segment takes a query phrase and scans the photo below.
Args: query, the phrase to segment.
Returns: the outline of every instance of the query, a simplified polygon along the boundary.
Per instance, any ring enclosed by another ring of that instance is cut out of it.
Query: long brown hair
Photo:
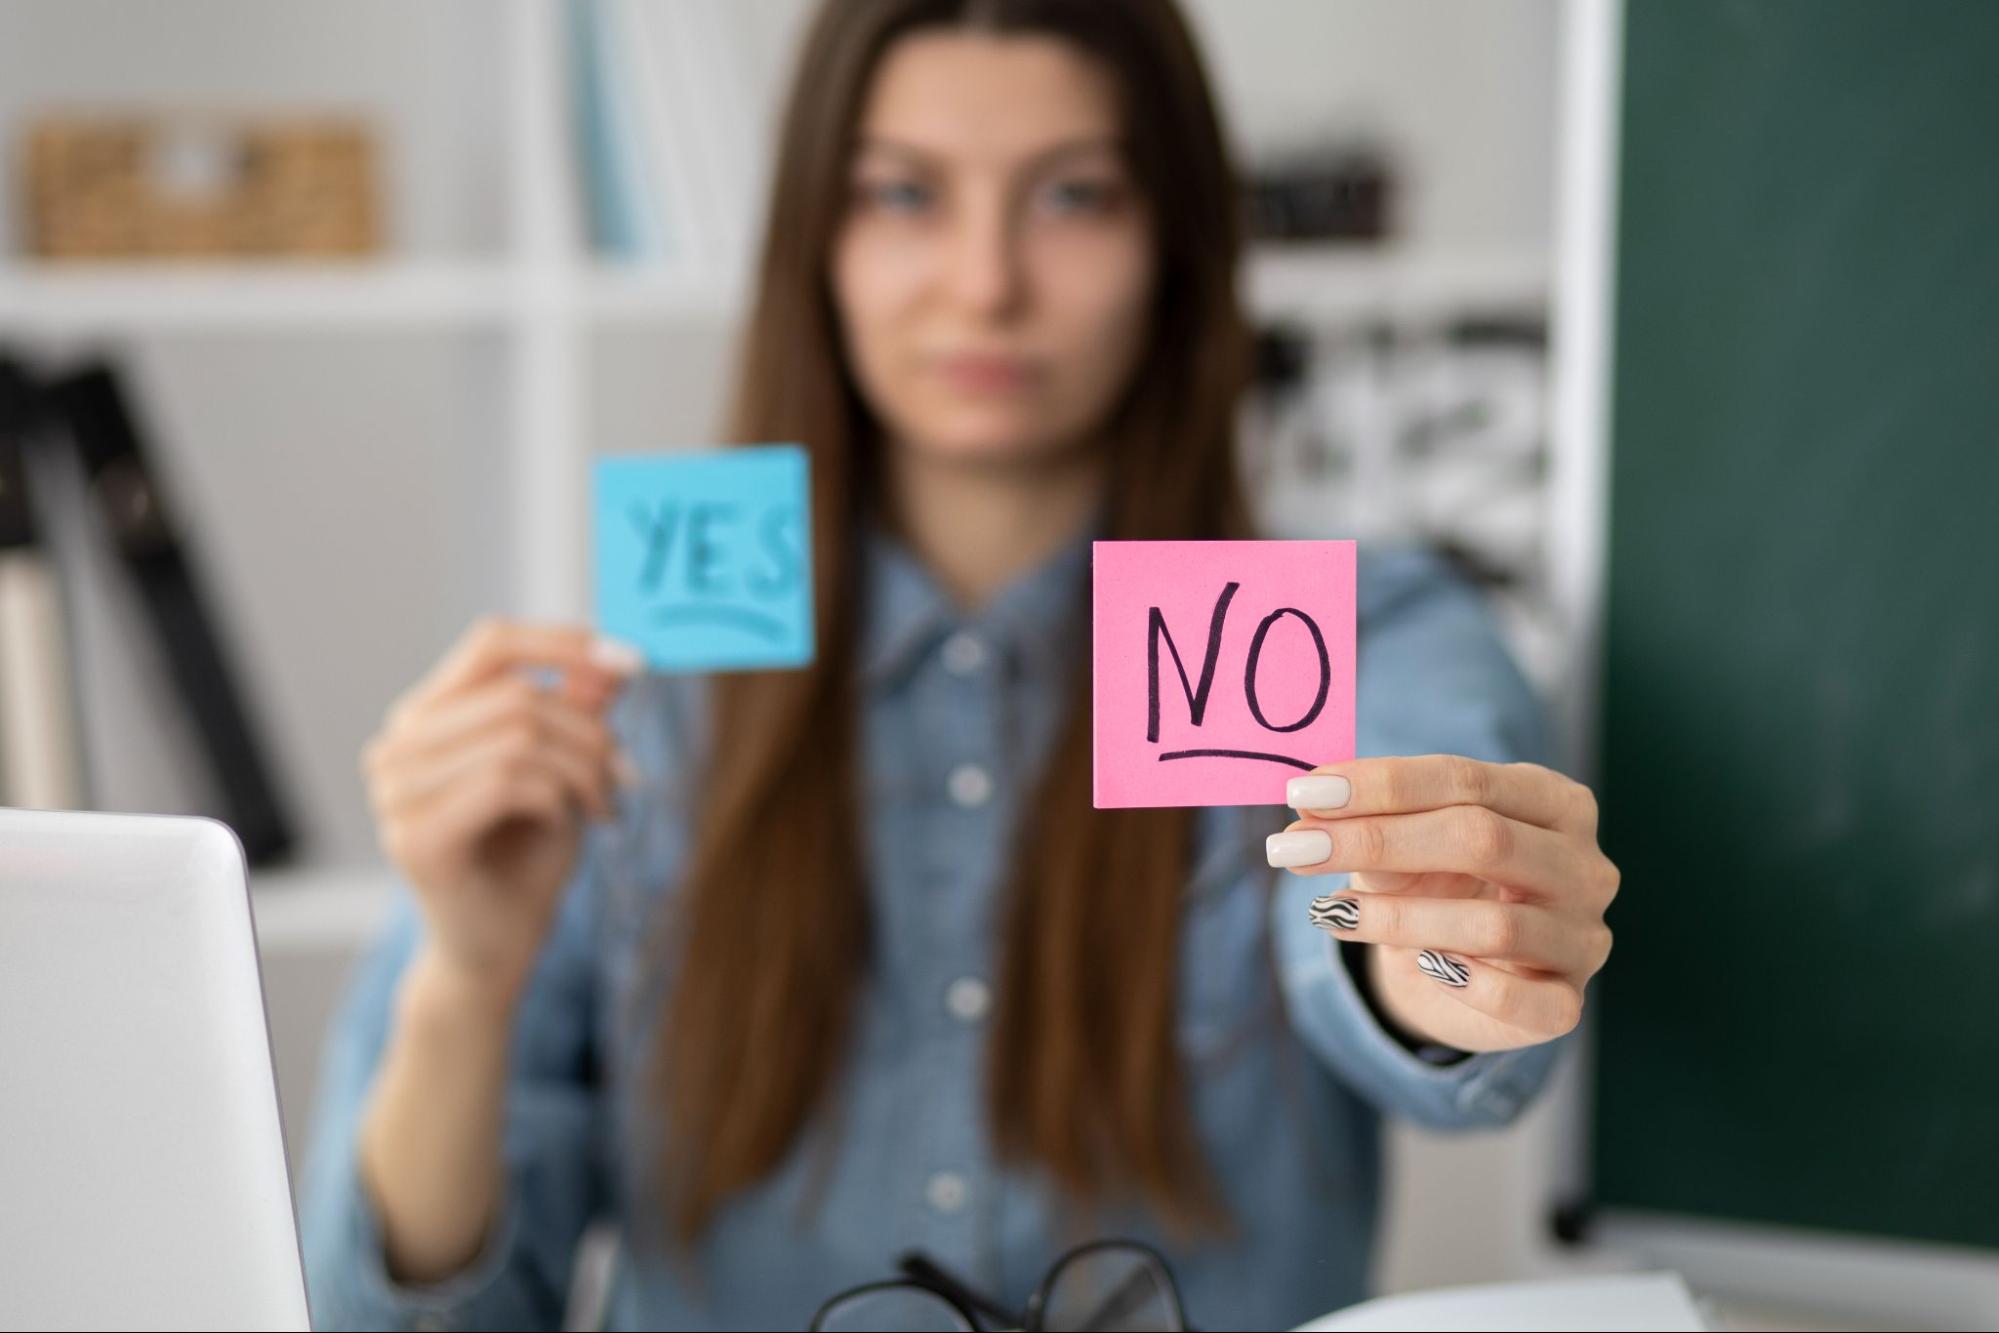
[[[810,449],[818,654],[809,670],[732,674],[714,679],[698,832],[672,918],[673,973],[651,1079],[666,1125],[658,1163],[674,1237],[693,1240],[728,1197],[777,1168],[834,1086],[844,1061],[870,940],[858,776],[855,647],[862,608],[855,531],[875,493],[881,441],[846,361],[829,282],[829,252],[847,206],[852,143],[874,70],[890,44],[914,29],[944,25],[1059,37],[1095,58],[1118,83],[1132,171],[1150,205],[1158,264],[1148,346],[1101,436],[1109,453],[1106,534],[1113,539],[1221,539],[1249,533],[1233,453],[1233,413],[1248,370],[1247,340],[1233,289],[1240,235],[1234,183],[1199,55],[1172,0],[830,0],[806,35],[782,127],[756,297],[742,350],[730,435],[735,441],[798,440]],[[1220,1206],[1194,1136],[1175,1033],[1180,903],[1192,853],[1192,811],[1093,809],[1087,662],[1079,663],[1058,735],[1015,842],[988,1056],[990,1119],[1001,1156],[1038,1165],[1080,1206],[1137,1198],[1183,1226],[1218,1220]]]

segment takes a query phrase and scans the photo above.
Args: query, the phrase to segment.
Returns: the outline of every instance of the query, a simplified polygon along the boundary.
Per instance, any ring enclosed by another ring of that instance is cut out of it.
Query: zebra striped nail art
[[[1358,901],[1350,897],[1325,896],[1314,900],[1311,906],[1310,915],[1312,923],[1322,929],[1355,930],[1359,925]]]
[[[1418,955],[1417,963],[1419,970],[1445,984],[1459,989],[1469,985],[1469,969],[1465,963],[1449,955],[1430,950],[1421,950]]]

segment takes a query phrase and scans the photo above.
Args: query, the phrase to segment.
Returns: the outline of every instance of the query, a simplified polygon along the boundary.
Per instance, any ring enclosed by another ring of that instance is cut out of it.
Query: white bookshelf
[[[0,342],[55,359],[103,343],[132,353],[160,430],[185,458],[171,477],[196,511],[237,516],[269,495],[239,479],[261,449],[295,448],[301,489],[357,426],[347,419],[314,435],[332,400],[380,398],[382,424],[365,467],[417,459],[434,474],[440,536],[369,512],[351,551],[328,550],[318,584],[281,590],[263,545],[284,537],[284,524],[210,523],[200,554],[211,571],[251,682],[273,681],[262,702],[303,821],[335,828],[305,867],[258,877],[258,909],[267,941],[283,947],[352,946],[376,921],[389,884],[366,824],[353,757],[387,701],[479,611],[572,621],[588,615],[586,484],[593,451],[712,439],[726,358],[749,286],[741,264],[616,266],[592,257],[582,239],[560,0],[357,0],[301,6],[307,37],[278,50],[298,23],[276,24],[257,0],[187,0],[176,9],[179,41],[150,60],[85,64],[95,27],[133,15],[110,0],[0,0],[0,131],[10,138],[29,111],[82,99],[160,103],[361,106],[381,123],[394,245],[383,258],[348,262],[50,263],[0,256]],[[1464,308],[1546,311],[1554,266],[1546,241],[1458,241],[1434,226],[1393,247],[1282,245],[1252,255],[1242,289],[1254,311],[1301,319],[1428,318]],[[771,101],[804,0],[684,0],[726,7],[763,101]],[[1232,69],[1267,61],[1269,11],[1191,0],[1198,24],[1213,41],[1223,95],[1257,95]],[[371,623],[368,598],[403,595],[381,572],[382,550],[405,551],[416,583],[439,554],[462,571],[432,616],[408,612],[392,630]],[[405,414],[404,365],[445,366],[452,385]],[[301,597],[333,607],[311,626],[352,658],[335,669],[287,604]],[[282,415],[287,396],[303,403],[300,440],[274,446],[251,423]],[[260,418],[232,397],[240,377],[266,380],[277,403]],[[355,590],[340,573],[348,556],[376,557],[376,587]],[[1390,42],[1417,42],[1421,26],[1383,10]],[[447,494],[459,474],[478,478],[476,499]],[[15,216],[11,177],[0,181],[0,215]],[[400,34],[418,48],[382,62]],[[1358,45],[1341,58],[1366,64]]]
[[[576,320],[616,326],[682,322],[726,324],[734,320],[748,294],[746,274],[692,271],[667,265],[626,266],[587,260],[541,272],[502,260],[360,261],[349,262],[185,263],[162,265],[133,262],[0,263],[0,330],[26,338],[197,332],[281,334],[347,330],[467,330],[514,331],[555,309]],[[1257,250],[1244,267],[1244,297],[1258,313],[1343,320],[1371,315],[1417,318],[1475,307],[1541,310],[1549,299],[1550,261],[1544,250],[1523,249],[1431,255],[1395,247],[1295,245]]]
[[[0,264],[0,324],[10,335],[28,339],[192,332],[303,333],[319,330],[361,330],[501,328],[509,317],[509,268],[499,261],[282,262],[254,265],[203,262],[170,265],[90,262]]]
[[[1366,318],[1419,321],[1468,311],[1546,312],[1550,300],[1552,263],[1547,249],[1533,246],[1477,247],[1430,251],[1404,244],[1380,245],[1283,245],[1256,249],[1246,262],[1242,290],[1245,303],[1259,315],[1292,317],[1307,321],[1349,321]]]

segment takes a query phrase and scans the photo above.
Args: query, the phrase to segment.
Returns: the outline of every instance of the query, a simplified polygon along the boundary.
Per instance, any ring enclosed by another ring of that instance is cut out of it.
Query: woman
[[[1058,1252],[1091,1236],[1140,1236],[1164,1250],[1199,1326],[1283,1327],[1362,1296],[1375,1211],[1379,1114],[1446,1128],[1503,1124],[1534,1094],[1610,945],[1601,917],[1615,886],[1587,791],[1539,766],[1536,710],[1472,594],[1423,557],[1363,558],[1359,743],[1374,758],[1325,766],[1288,793],[1303,815],[1255,851],[1273,821],[1260,809],[1093,810],[1085,622],[1089,540],[1248,536],[1230,432],[1245,365],[1232,182],[1197,55],[1169,0],[841,0],[809,32],[788,113],[732,429],[738,440],[802,440],[812,452],[819,659],[807,671],[650,677],[581,628],[483,621],[392,708],[363,763],[385,849],[412,891],[358,979],[333,1041],[304,1214],[311,1287],[321,1323],[529,1326],[560,1318],[579,1232],[595,1217],[620,1223],[626,1243],[607,1318],[616,1326],[799,1327],[835,1291],[883,1277],[914,1246],[1016,1309]]]

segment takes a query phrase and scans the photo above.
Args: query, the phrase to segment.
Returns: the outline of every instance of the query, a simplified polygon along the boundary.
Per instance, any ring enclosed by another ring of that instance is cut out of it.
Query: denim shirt
[[[804,1328],[821,1300],[847,1287],[891,1276],[898,1253],[915,1246],[1017,1308],[1072,1235],[1051,1184],[1035,1169],[997,1161],[987,1133],[983,1070],[1003,872],[1023,799],[1051,742],[1076,653],[1087,652],[1087,533],[967,615],[899,543],[863,529],[864,603],[858,650],[867,873],[876,940],[831,1137],[806,1133],[776,1171],[726,1204],[688,1258],[624,1246],[604,1316],[609,1327]],[[635,1128],[650,1123],[639,1074],[658,1016],[658,979],[644,967],[649,914],[669,898],[690,843],[686,815],[701,746],[701,677],[643,675],[620,694],[609,719],[644,779],[621,797],[620,818],[593,824],[517,1021],[504,1127],[505,1191],[481,1252],[462,1272],[431,1286],[401,1285],[385,1271],[378,1218],[358,1178],[357,1126],[391,1021],[393,994],[420,930],[408,893],[400,891],[386,932],[359,966],[330,1036],[300,1213],[316,1327],[551,1328],[562,1319],[578,1238],[588,1223],[654,1220]],[[1270,870],[1260,843],[1292,817],[1275,806],[1203,808],[1183,904],[1178,1027],[1195,1127],[1234,1220],[1228,1235],[1181,1242],[1136,1206],[1113,1214],[1097,1233],[1140,1236],[1166,1253],[1195,1327],[1284,1328],[1364,1297],[1377,1215],[1380,1116],[1446,1130],[1505,1125],[1538,1091],[1563,1041],[1435,1063],[1386,1032],[1355,982],[1343,947],[1308,921],[1308,902],[1346,881]],[[1358,750],[1363,754],[1451,752],[1494,761],[1542,757],[1540,713],[1477,594],[1428,553],[1363,551],[1358,572]]]

